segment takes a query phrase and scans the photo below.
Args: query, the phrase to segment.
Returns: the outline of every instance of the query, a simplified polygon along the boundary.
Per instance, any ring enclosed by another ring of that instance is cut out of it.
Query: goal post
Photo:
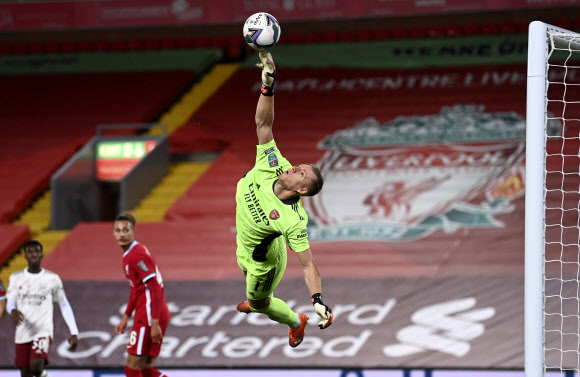
[[[525,377],[543,377],[548,370],[570,371],[580,372],[580,197],[580,62],[580,34],[534,20],[529,28],[527,78],[526,123],[525,234],[525,303],[524,307],[525,353]]]

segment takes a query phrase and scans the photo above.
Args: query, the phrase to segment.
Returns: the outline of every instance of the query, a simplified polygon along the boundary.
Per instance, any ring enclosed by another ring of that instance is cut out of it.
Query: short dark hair
[[[136,226],[136,217],[130,212],[126,211],[121,213],[115,218],[115,222],[118,221],[127,221],[131,223],[134,229]]]
[[[36,246],[40,247],[41,252],[43,252],[43,248],[42,244],[38,241],[34,240],[28,240],[21,247],[24,252],[26,252],[26,249],[31,246]]]
[[[313,196],[319,193],[323,187],[324,181],[322,174],[320,170],[316,165],[312,164],[308,165],[311,167],[313,171],[316,176],[316,180],[313,180],[311,184],[308,185],[308,191],[306,195],[307,196]]]

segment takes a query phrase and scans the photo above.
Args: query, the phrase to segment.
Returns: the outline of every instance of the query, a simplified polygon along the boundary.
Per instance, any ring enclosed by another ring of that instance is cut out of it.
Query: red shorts
[[[129,343],[127,347],[127,353],[135,355],[147,355],[153,357],[157,357],[159,354],[163,340],[159,343],[152,343],[151,336],[151,327],[143,325],[144,324],[135,323],[132,328],[129,338]],[[163,336],[165,334],[168,322],[160,322],[161,331]]]
[[[21,344],[15,344],[15,366],[19,368],[25,368],[29,367],[31,360],[36,359],[41,359],[45,360],[45,364],[49,363],[48,357],[50,346],[53,340],[49,337],[43,337],[33,340],[32,342]]]

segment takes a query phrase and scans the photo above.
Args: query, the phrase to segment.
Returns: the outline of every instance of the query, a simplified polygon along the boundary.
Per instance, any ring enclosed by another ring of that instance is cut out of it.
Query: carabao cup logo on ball
[[[249,17],[246,21],[243,28],[243,35],[246,42],[249,46],[257,50],[262,50],[273,47],[279,40],[281,33],[281,28],[279,22],[270,14],[263,12],[258,12]]]

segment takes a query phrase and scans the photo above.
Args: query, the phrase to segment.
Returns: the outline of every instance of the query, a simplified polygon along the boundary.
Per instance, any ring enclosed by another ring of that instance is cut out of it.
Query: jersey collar
[[[131,244],[129,248],[124,252],[123,257],[124,257],[131,251],[134,246],[138,244],[138,243],[135,239]]]
[[[28,271],[28,267],[27,266],[24,270],[26,275],[27,274],[29,276],[39,276],[44,273],[45,269],[41,267],[40,271],[38,272],[40,273],[31,273]]]

